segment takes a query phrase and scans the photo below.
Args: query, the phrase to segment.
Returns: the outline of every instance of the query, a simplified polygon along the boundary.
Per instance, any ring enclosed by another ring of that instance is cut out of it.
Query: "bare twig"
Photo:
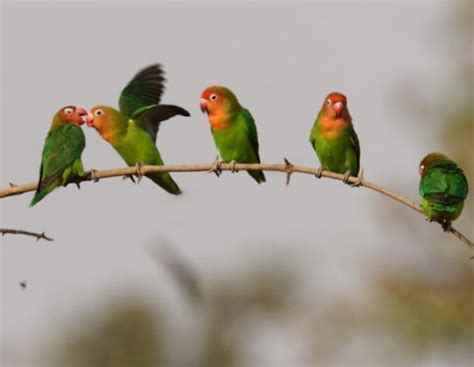
[[[39,233],[32,232],[23,230],[13,229],[0,228],[0,233],[3,237],[5,234],[22,235],[31,236],[36,238],[37,242],[41,239],[43,239],[49,241],[53,241],[53,239],[45,235],[45,232]]]
[[[185,165],[171,165],[157,166],[141,165],[139,168],[135,167],[130,167],[96,171],[83,177],[79,177],[74,180],[74,184],[86,181],[98,181],[102,179],[114,177],[133,176],[139,172],[142,176],[148,173],[163,172],[212,172],[214,168],[214,164],[187,164]],[[252,170],[258,170],[274,172],[283,172],[286,176],[287,183],[289,183],[289,177],[294,173],[299,173],[312,175],[318,177],[320,173],[322,177],[343,181],[345,175],[328,171],[319,172],[317,168],[304,166],[294,165],[285,158],[285,163],[266,163],[256,164],[238,163],[233,167],[227,163],[220,164],[220,171],[230,171],[233,169],[239,171]],[[417,212],[422,213],[420,206],[400,195],[391,191],[386,188],[379,185],[357,177],[349,177],[348,183],[356,184],[377,192],[399,202]],[[27,192],[36,190],[37,184],[33,183],[18,185],[10,183],[9,187],[0,189],[0,198],[21,194]],[[460,232],[454,228],[450,228],[449,231],[451,233],[474,251],[474,243],[469,240]]]

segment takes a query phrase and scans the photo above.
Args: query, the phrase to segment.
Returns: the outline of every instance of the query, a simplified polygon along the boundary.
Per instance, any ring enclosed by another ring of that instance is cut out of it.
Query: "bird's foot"
[[[348,183],[353,187],[360,187],[364,182],[364,171],[361,167],[357,176],[357,181],[353,183]]]
[[[323,168],[322,166],[321,166],[317,168],[315,175],[316,178],[320,179],[322,177],[322,173],[324,169]]]
[[[444,232],[450,232],[452,228],[451,223],[451,222],[446,220],[446,221],[439,222],[442,227]]]
[[[235,168],[235,166],[237,162],[234,160],[232,160],[229,164],[230,171],[233,173],[235,173],[239,171]]]
[[[143,176],[142,167],[145,165],[141,162],[137,162],[135,166],[136,171],[135,175],[137,176],[137,184],[139,184]]]
[[[94,169],[90,169],[92,170],[87,171],[84,176],[87,178],[85,179],[91,181],[95,182],[98,182],[99,180],[99,179],[96,174],[98,171]]]
[[[212,165],[212,168],[207,172],[210,173],[215,173],[218,178],[222,172],[221,167],[222,162],[223,164],[223,160],[219,159],[219,156],[217,156]]]
[[[345,185],[346,184],[350,185],[351,183],[349,181],[350,176],[351,178],[351,173],[350,171],[346,171],[343,177],[342,181]]]

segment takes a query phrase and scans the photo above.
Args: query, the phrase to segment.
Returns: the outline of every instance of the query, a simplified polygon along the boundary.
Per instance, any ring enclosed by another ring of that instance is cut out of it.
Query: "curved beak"
[[[205,112],[208,113],[208,109],[207,108],[208,101],[206,99],[202,98],[201,97],[200,104],[200,108],[203,113]]]
[[[94,114],[93,116],[92,112],[90,112],[87,114],[87,118],[86,122],[89,127],[93,126],[94,118]]]
[[[333,108],[336,113],[337,116],[339,116],[341,115],[343,110],[344,110],[344,103],[342,102],[337,102],[333,104]]]
[[[80,121],[78,121],[79,125],[83,125],[85,121],[82,118],[82,116],[86,116],[87,115],[87,111],[84,109],[80,107],[76,107],[76,112],[79,116]]]

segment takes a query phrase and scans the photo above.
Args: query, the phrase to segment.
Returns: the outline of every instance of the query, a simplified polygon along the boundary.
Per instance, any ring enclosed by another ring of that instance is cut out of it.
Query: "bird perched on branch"
[[[129,166],[150,165],[164,165],[163,161],[155,144],[158,131],[161,122],[177,115],[190,116],[189,112],[179,106],[160,104],[161,97],[164,90],[164,73],[160,64],[153,64],[138,72],[121,93],[119,101],[119,110],[111,107],[101,105],[93,107],[88,115],[87,124],[97,130],[103,139],[112,145],[112,146]],[[169,193],[176,195],[182,194],[181,190],[168,172],[150,173],[145,175]]]
[[[421,178],[419,187],[419,191],[421,196],[421,206],[424,213],[430,221],[437,221],[442,225],[444,230],[447,231],[451,228],[451,222],[459,217],[462,211],[464,203],[468,193],[468,183],[463,171],[456,163],[440,153],[431,153],[424,157],[419,166],[419,171]]]
[[[82,130],[81,126],[84,122],[83,117],[88,113],[82,108],[71,105],[61,108],[54,116],[43,147],[38,185],[30,206],[35,205],[58,186],[65,185],[74,177],[84,175],[83,165],[81,159],[81,155],[85,147],[85,136]]]
[[[360,147],[358,138],[352,124],[352,120],[347,105],[347,99],[343,94],[336,92],[332,92],[326,97],[311,130],[309,140],[320,161],[319,176],[321,175],[322,170],[327,170],[345,175],[343,180],[346,184],[350,176],[358,176],[360,181],[362,178],[362,171],[360,168]]]
[[[249,111],[241,105],[232,91],[226,87],[220,86],[213,86],[204,90],[201,95],[200,105],[201,111],[207,113],[213,137],[217,148],[223,161],[217,159],[214,166],[214,170],[218,176],[220,174],[219,167],[222,162],[230,163],[233,171],[236,163],[260,163],[258,135],[256,126],[253,118]],[[248,171],[249,175],[259,183],[265,182],[265,176],[263,172],[259,171]]]

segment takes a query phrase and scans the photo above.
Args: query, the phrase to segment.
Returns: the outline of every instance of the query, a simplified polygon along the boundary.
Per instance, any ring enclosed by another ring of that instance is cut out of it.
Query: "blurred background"
[[[31,194],[1,200],[1,226],[45,232],[56,240],[51,243],[18,236],[1,237],[1,366],[68,366],[73,367],[144,366],[469,366],[474,362],[474,267],[468,247],[417,213],[369,190],[350,188],[339,182],[295,175],[287,188],[284,175],[268,172],[267,183],[259,186],[245,174],[173,174],[185,193],[180,197],[171,197],[144,179],[138,186],[119,178],[58,189],[35,208],[28,208]],[[284,156],[297,164],[318,165],[308,140],[309,131],[326,94],[336,89],[346,94],[362,148],[362,162],[367,178],[418,202],[418,163],[427,152],[442,151],[460,164],[473,184],[473,3],[460,1],[255,3],[169,2],[2,3],[1,142],[1,186],[36,180],[43,141],[53,115],[61,106],[73,103],[88,108],[100,103],[116,106],[119,93],[135,72],[149,63],[163,63],[168,80],[163,102],[178,104],[190,110],[191,118],[176,118],[162,125],[157,143],[167,163],[210,163],[216,155],[206,116],[199,113],[199,93],[210,84],[231,86],[243,105],[252,111],[258,127],[263,162],[281,162]],[[87,146],[82,159],[87,168],[103,169],[124,166],[113,150],[93,130],[86,130]],[[473,198],[471,194],[455,227],[473,240]]]

